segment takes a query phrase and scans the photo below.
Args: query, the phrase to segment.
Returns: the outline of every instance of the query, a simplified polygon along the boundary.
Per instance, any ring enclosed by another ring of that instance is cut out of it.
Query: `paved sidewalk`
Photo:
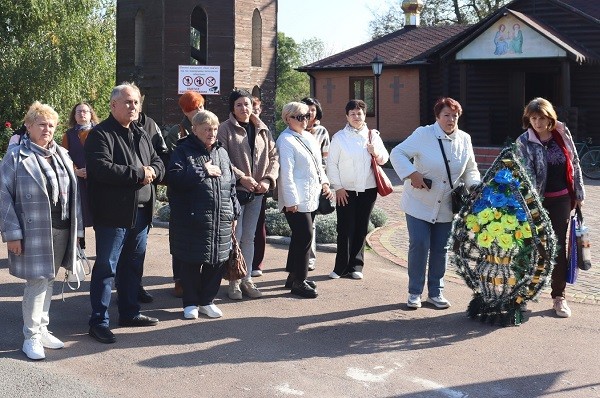
[[[407,267],[408,241],[405,216],[399,208],[399,204],[402,188],[400,180],[393,169],[385,169],[386,173],[394,185],[395,192],[386,197],[378,197],[376,205],[385,210],[389,217],[387,225],[373,232],[368,238],[368,243],[377,254],[401,266]],[[592,238],[592,268],[587,271],[580,271],[575,285],[567,285],[566,294],[570,301],[574,301],[595,304],[600,304],[600,268],[598,261],[600,257],[600,247]],[[586,225],[590,228],[592,236],[597,236],[600,229],[600,213],[595,206],[600,202],[600,180],[593,180],[585,179],[586,199],[583,209]],[[464,283],[462,278],[452,266],[447,273],[447,280],[459,283]],[[550,292],[549,286],[541,293],[549,296]]]

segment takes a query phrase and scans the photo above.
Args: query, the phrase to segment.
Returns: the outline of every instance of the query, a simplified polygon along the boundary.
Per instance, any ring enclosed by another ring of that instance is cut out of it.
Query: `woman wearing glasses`
[[[61,146],[68,150],[73,163],[78,182],[84,227],[89,227],[93,226],[92,215],[88,204],[87,177],[85,156],[83,146],[90,130],[94,126],[99,122],[97,115],[91,105],[85,102],[80,102],[73,107],[69,117],[68,124],[69,128],[63,136]],[[85,237],[80,240],[80,246],[85,249]]]
[[[389,155],[381,139],[378,131],[367,127],[365,120],[367,107],[364,101],[355,99],[349,101],[345,108],[347,123],[343,129],[334,134],[331,142],[327,165],[327,174],[331,182],[331,186],[335,189],[337,222],[337,252],[334,270],[329,274],[329,278],[336,279],[347,275],[355,279],[363,279],[364,253],[364,248],[370,216],[377,196],[377,191],[374,173],[371,164],[371,157],[375,158],[378,164],[383,165],[388,161]]]
[[[308,105],[298,102],[291,102],[284,106],[282,112],[282,119],[288,126],[280,135],[277,141],[277,146],[280,156],[280,172],[278,182],[278,207],[284,214],[292,232],[287,261],[286,270],[289,274],[285,286],[291,289],[291,293],[306,298],[317,298],[316,284],[312,281],[307,280],[309,254],[313,233],[312,225],[321,193],[330,199],[334,196],[329,187],[329,182],[323,170],[320,148],[318,142],[310,132],[306,131],[307,124],[310,117]]]

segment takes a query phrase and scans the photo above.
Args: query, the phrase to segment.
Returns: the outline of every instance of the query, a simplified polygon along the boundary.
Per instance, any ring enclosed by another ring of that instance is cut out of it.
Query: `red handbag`
[[[377,191],[380,196],[386,196],[393,192],[393,187],[389,179],[374,157],[372,155],[371,159],[371,163],[377,187]],[[373,131],[369,130],[369,143],[372,144],[372,132]]]

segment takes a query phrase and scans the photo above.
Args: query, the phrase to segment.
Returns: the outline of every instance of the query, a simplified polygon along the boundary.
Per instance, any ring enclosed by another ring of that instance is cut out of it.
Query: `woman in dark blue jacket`
[[[222,312],[213,302],[220,286],[225,263],[229,257],[233,229],[239,212],[239,205],[235,192],[235,178],[227,152],[216,139],[219,122],[217,117],[209,111],[200,111],[192,120],[192,134],[180,140],[171,157],[171,162],[168,169],[169,191],[169,201],[171,209],[170,230],[170,252],[181,264],[181,279],[183,287],[183,296],[184,318],[194,319],[198,317],[199,312],[213,318],[222,317]]]

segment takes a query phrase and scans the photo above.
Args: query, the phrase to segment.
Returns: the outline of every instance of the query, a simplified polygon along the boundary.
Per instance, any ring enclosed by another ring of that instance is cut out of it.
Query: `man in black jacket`
[[[109,327],[108,308],[110,304],[112,285],[116,273],[118,279],[117,283],[119,319],[120,326],[150,326],[158,324],[158,320],[141,314],[137,297],[141,279],[148,232],[151,223],[156,193],[152,181],[162,179],[164,175],[164,166],[154,149],[147,134],[134,123],[138,119],[140,96],[140,90],[133,83],[123,83],[112,90],[110,102],[111,115],[95,127],[89,134],[84,147],[86,156],[90,205],[94,219],[96,240],[96,259],[90,283],[90,295],[92,310],[89,334],[101,343],[113,343],[117,340]]]

